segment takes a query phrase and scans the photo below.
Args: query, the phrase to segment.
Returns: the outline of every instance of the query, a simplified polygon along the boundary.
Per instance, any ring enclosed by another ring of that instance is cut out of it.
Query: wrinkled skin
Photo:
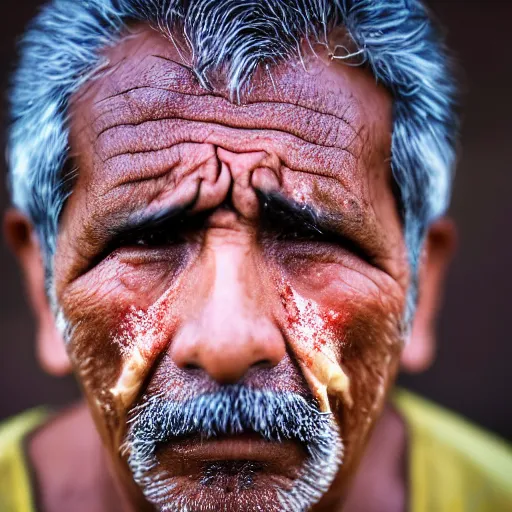
[[[155,32],[142,27],[137,34],[109,50],[110,70],[77,94],[73,101],[71,147],[80,171],[64,211],[55,262],[55,287],[58,301],[73,331],[67,348],[100,432],[133,499],[140,500],[120,449],[126,435],[127,417],[142,395],[161,393],[179,400],[213,389],[219,384],[241,382],[250,386],[312,395],[324,411],[332,411],[345,445],[344,461],[333,488],[338,496],[353,473],[395,375],[403,342],[403,316],[409,280],[407,257],[390,171],[391,99],[366,70],[334,62],[321,52],[307,61],[307,70],[293,60],[272,70],[272,77],[260,71],[242,105],[232,104],[220,78],[213,92],[202,89],[171,43]],[[270,193],[309,207],[328,219],[329,230],[339,238],[290,236],[288,226],[266,216],[259,193]],[[186,221],[166,224],[157,234],[144,227],[132,238],[109,240],[118,227],[147,215],[188,206]]]

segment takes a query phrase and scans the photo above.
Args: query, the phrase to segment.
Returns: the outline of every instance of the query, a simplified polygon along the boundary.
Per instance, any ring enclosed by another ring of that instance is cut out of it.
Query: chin
[[[339,467],[339,458],[333,456],[333,460],[328,462],[332,467],[328,469],[323,465],[315,467],[306,460],[299,466],[284,467],[284,465],[266,460],[246,459],[190,461],[182,459],[177,475],[176,464],[171,472],[162,464],[156,464],[142,479],[138,478],[138,482],[147,500],[159,511],[203,512],[210,511],[241,512],[272,511],[307,511],[323,496],[333,480],[325,477],[325,470],[330,471],[334,475]]]
[[[312,504],[308,503],[296,504],[290,507],[285,498],[287,492],[293,488],[293,481],[288,477],[275,472],[264,463],[248,460],[228,460],[201,463],[191,474],[171,477],[165,469],[142,488],[146,497],[159,511],[188,511],[193,512],[214,511],[257,511],[306,510]]]

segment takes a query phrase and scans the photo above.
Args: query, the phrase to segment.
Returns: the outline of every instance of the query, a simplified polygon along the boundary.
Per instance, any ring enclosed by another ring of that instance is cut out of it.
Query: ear
[[[37,324],[36,337],[38,358],[43,368],[49,373],[60,377],[70,372],[71,368],[62,337],[56,328],[55,319],[49,303],[45,288],[45,274],[43,260],[38,240],[32,225],[28,218],[17,210],[11,209],[6,212],[4,220],[4,234],[9,245],[18,260],[24,276],[25,285],[31,307],[35,315]]]
[[[433,361],[435,355],[436,341],[436,323],[438,314],[442,301],[443,291],[446,272],[455,250],[456,244],[456,231],[454,223],[450,219],[442,218],[433,223],[430,227],[423,247],[419,269],[418,282],[418,303],[409,341],[402,354],[402,368],[410,372],[421,372],[428,368]]]

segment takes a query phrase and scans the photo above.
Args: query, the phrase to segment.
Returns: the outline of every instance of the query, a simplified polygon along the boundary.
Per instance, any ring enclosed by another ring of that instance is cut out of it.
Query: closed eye
[[[205,218],[208,213],[191,216],[185,206],[157,214],[150,215],[140,220],[127,222],[123,225],[112,228],[98,252],[97,256],[93,258],[87,270],[91,269],[117,250],[135,248],[147,249],[166,248],[187,243],[205,227]]]
[[[323,226],[315,213],[311,208],[298,204],[293,203],[280,197],[271,197],[267,196],[260,198],[262,205],[262,232],[263,236],[279,241],[294,242],[309,242],[321,244],[327,244],[350,252],[371,265],[380,268],[376,262],[377,258],[367,249],[353,239],[338,232],[327,226]]]

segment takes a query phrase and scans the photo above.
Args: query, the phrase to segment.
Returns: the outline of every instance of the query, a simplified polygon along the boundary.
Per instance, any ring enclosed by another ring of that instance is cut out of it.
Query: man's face
[[[257,74],[241,105],[231,103],[221,79],[212,92],[202,88],[176,48],[158,33],[144,27],[109,51],[110,68],[73,98],[71,150],[80,171],[63,214],[55,263],[55,290],[69,328],[68,351],[104,440],[122,475],[133,477],[151,502],[161,509],[222,510],[270,510],[285,506],[305,509],[325,493],[335,477],[340,489],[355,467],[396,371],[403,338],[402,322],[409,278],[407,259],[389,165],[392,122],[390,98],[366,70],[339,64],[321,51],[302,62],[291,61]]]

